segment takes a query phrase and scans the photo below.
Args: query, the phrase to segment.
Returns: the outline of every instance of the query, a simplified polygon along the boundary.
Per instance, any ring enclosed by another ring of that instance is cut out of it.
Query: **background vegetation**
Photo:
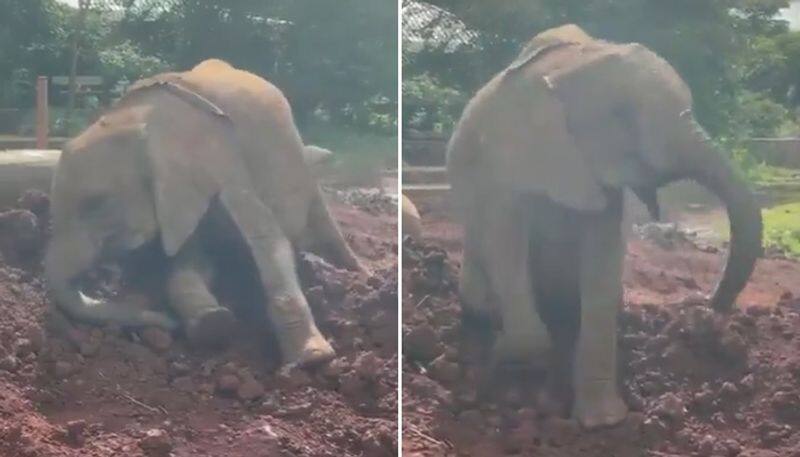
[[[397,92],[397,4],[391,0],[78,0],[76,8],[53,0],[0,0],[0,108],[30,109],[34,102],[34,82],[37,75],[68,75],[73,67],[77,75],[102,75],[109,90],[160,71],[188,69],[205,58],[220,58],[265,77],[281,88],[289,98],[302,131],[306,125],[323,122],[342,127],[347,132],[366,132],[371,135],[390,136],[396,132]],[[109,101],[90,97],[70,97],[70,90],[51,91],[51,101],[55,106],[55,133],[71,134],[83,127],[89,119],[81,113],[94,111]]]
[[[658,52],[675,66],[692,87],[699,119],[714,137],[721,139],[797,134],[796,114],[800,101],[800,32],[792,32],[777,13],[790,3],[785,0],[506,0],[500,3],[477,0],[431,0],[426,4],[449,12],[430,21],[433,26],[458,31],[449,37],[439,32],[424,36],[426,32],[407,33],[406,26],[428,22],[429,13],[419,13],[421,3],[404,0],[404,113],[403,128],[449,129],[469,96],[496,72],[510,62],[525,42],[544,29],[569,22],[576,23],[595,36],[622,42],[639,42]],[[430,103],[433,96],[439,103]],[[420,37],[426,42],[419,46]]]

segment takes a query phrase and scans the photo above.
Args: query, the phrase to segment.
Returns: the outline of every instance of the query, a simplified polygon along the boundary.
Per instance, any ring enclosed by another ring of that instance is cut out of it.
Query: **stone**
[[[333,360],[327,364],[322,368],[322,372],[323,376],[333,379],[339,378],[344,372],[348,370],[348,364],[344,358],[338,358]]]
[[[429,367],[429,370],[431,377],[445,384],[452,384],[459,380],[461,376],[461,372],[458,364],[451,361],[446,358],[446,354],[443,354],[432,361]]]
[[[216,388],[220,393],[227,394],[233,394],[237,392],[241,384],[240,380],[236,375],[230,374],[223,374],[217,378],[216,383]]]
[[[713,435],[706,435],[701,438],[698,444],[697,448],[697,452],[698,456],[703,457],[711,457],[713,454],[716,440]]]
[[[145,345],[154,351],[160,353],[166,352],[172,345],[172,336],[167,332],[162,329],[154,327],[148,327],[141,331],[140,335]]]
[[[144,437],[138,441],[139,446],[147,457],[168,457],[173,449],[172,441],[167,432],[161,429],[151,429],[146,432]]]
[[[748,374],[740,380],[739,384],[740,384],[741,388],[748,392],[752,392],[755,388],[756,381],[753,374]]]
[[[66,427],[66,437],[69,443],[78,446],[82,446],[86,440],[84,435],[87,425],[86,421],[82,420],[74,420],[67,422]]]
[[[237,390],[237,396],[240,400],[245,401],[249,401],[257,399],[264,396],[265,390],[262,384],[256,380],[252,379],[243,381]]]
[[[414,328],[406,334],[403,340],[404,350],[404,356],[408,357],[411,359],[426,362],[433,360],[443,352],[437,335],[434,329],[429,325],[422,325]]]
[[[364,435],[362,439],[362,457],[390,457],[396,454],[394,442],[389,431],[381,429],[371,430]]]
[[[19,368],[20,362],[18,358],[12,355],[8,355],[0,360],[0,369],[13,373]]]
[[[720,391],[721,395],[730,398],[738,396],[739,392],[738,387],[734,383],[730,382],[724,382],[721,387]]]
[[[655,412],[661,417],[669,420],[675,424],[680,424],[683,420],[687,411],[682,400],[673,393],[665,393],[659,400]]]
[[[372,380],[376,378],[381,367],[382,361],[374,352],[364,352],[358,355],[358,356],[353,364],[353,368],[358,375],[365,379]]]
[[[16,340],[14,346],[17,357],[23,358],[29,354],[33,353],[33,344],[30,339],[24,338],[20,338]]]

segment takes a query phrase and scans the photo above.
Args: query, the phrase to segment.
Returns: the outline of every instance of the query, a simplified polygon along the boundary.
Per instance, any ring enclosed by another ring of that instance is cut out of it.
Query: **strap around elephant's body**
[[[539,47],[533,50],[533,52],[527,53],[524,52],[513,61],[506,69],[504,73],[507,75],[516,73],[524,67],[534,62],[545,55],[546,53],[559,48],[579,44],[575,42],[556,42]]]
[[[189,103],[210,113],[217,116],[228,118],[227,114],[217,105],[202,95],[191,89],[180,84],[180,76],[167,74],[162,77],[158,76],[143,80],[133,85],[126,95],[151,88],[163,88]]]

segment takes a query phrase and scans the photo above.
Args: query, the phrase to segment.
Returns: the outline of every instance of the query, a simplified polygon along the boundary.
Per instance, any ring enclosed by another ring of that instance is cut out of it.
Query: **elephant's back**
[[[134,88],[157,86],[161,83],[171,83],[194,93],[207,102],[211,109],[216,109],[230,120],[234,129],[237,143],[235,147],[249,172],[252,182],[262,200],[270,206],[281,221],[284,229],[291,235],[300,232],[305,225],[308,207],[315,190],[313,175],[303,159],[303,143],[293,121],[291,109],[287,100],[279,89],[261,77],[233,67],[224,61],[213,59],[202,62],[189,71],[181,73],[165,73],[137,83]]]
[[[313,175],[303,159],[303,142],[294,123],[290,105],[283,93],[275,86],[266,80],[252,73],[235,68],[220,60],[210,60],[202,63],[183,75],[183,79],[219,106],[230,118],[236,129],[243,154],[255,186],[261,197],[277,214],[282,221],[285,230],[291,233],[299,233],[305,225],[308,205],[315,189]]]

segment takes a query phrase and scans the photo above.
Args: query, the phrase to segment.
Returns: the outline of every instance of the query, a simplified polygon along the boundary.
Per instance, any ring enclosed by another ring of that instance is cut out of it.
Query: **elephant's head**
[[[627,95],[630,122],[636,134],[640,160],[630,184],[650,207],[654,207],[656,188],[671,182],[687,179],[695,181],[716,195],[726,208],[730,224],[730,239],[728,255],[724,271],[711,300],[714,309],[724,311],[731,308],[753,272],[757,260],[762,254],[762,218],[760,208],[747,183],[715,146],[694,117],[692,96],[689,88],[675,70],[664,60],[642,45],[627,45],[627,51],[620,59],[621,68],[628,70],[636,82],[622,92]]]
[[[218,113],[198,108],[198,101],[187,101],[187,94],[159,88],[146,88],[127,97],[114,109],[65,146],[54,175],[51,192],[52,238],[45,259],[45,272],[51,295],[66,312],[77,319],[100,322],[112,321],[125,325],[154,325],[169,327],[174,324],[164,315],[91,299],[79,290],[79,279],[100,261],[117,257],[150,241],[159,239],[167,256],[175,255],[192,234],[223,185],[236,180],[241,166],[229,152],[235,145],[228,120]]]
[[[691,179],[704,186],[720,198],[728,213],[731,233],[730,248],[725,270],[712,299],[712,305],[719,310],[729,309],[749,278],[762,251],[762,221],[759,207],[747,184],[712,143],[694,117],[691,91],[672,66],[653,52],[638,44],[617,44],[593,39],[573,24],[543,32],[532,41],[506,73],[506,78],[539,78],[541,87],[536,103],[551,116],[562,117],[564,138],[553,139],[563,131],[552,128],[536,138],[541,142],[546,135],[558,145],[558,156],[544,166],[538,161],[540,181],[548,182],[547,192],[556,200],[580,210],[597,210],[605,199],[603,188],[632,188],[654,214],[658,213],[656,189],[676,180]]]

